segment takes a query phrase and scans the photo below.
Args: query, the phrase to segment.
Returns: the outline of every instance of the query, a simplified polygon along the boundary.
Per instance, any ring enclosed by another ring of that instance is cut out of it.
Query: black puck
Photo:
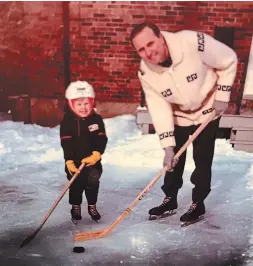
[[[85,248],[80,246],[76,246],[73,248],[73,252],[78,253],[83,253],[85,250]]]

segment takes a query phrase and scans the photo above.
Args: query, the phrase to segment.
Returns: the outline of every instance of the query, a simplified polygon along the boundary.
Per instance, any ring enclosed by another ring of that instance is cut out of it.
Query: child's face
[[[80,98],[73,100],[73,108],[75,112],[75,113],[81,117],[85,117],[89,116],[93,109],[93,104],[94,100],[92,98],[88,98],[87,97],[83,98]]]

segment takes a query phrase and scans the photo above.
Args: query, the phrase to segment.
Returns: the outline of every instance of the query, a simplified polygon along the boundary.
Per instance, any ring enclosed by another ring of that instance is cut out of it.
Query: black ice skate
[[[204,218],[205,210],[205,206],[203,202],[194,202],[196,203],[192,203],[192,204],[186,213],[184,214],[180,217],[180,221],[182,222],[181,227],[184,227],[194,223],[198,222]]]
[[[153,208],[149,210],[149,216],[150,214],[149,220],[154,220],[158,218],[164,218],[172,215],[176,213],[175,210],[178,206],[177,201],[176,199],[172,199],[171,197],[165,197],[162,204],[159,206]]]
[[[81,206],[79,205],[72,205],[71,214],[71,219],[74,224],[77,224],[77,221],[82,219],[81,212]]]
[[[97,210],[96,207],[96,205],[88,205],[88,212],[92,219],[93,220],[98,222],[100,220],[101,216]]]

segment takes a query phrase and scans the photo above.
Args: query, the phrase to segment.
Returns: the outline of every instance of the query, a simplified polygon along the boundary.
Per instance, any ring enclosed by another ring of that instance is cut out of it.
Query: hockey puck
[[[85,252],[85,248],[81,246],[76,246],[73,248],[73,252],[77,253],[81,253]]]

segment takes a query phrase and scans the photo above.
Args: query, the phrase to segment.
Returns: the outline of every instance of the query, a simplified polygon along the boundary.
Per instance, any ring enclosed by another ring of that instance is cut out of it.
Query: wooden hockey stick
[[[136,198],[132,203],[115,221],[111,226],[103,230],[100,230],[88,232],[83,232],[75,233],[73,241],[83,241],[101,238],[107,235],[131,212],[134,207],[146,194],[153,185],[158,181],[162,174],[164,174],[168,167],[164,167],[157,175],[145,188]],[[193,134],[180,149],[176,154],[174,158],[174,159],[178,159],[183,153],[187,148],[196,138],[208,124],[211,120],[212,121],[215,116],[215,112],[213,112],[205,122],[198,127],[198,128]]]
[[[78,175],[80,173],[75,173],[73,177],[71,179],[67,184],[63,190],[60,195],[54,203],[44,218],[41,222],[39,226],[34,232],[34,233],[29,236],[21,243],[20,248],[24,247],[26,245],[32,241],[41,229],[47,220],[58,204],[66,192],[74,181]],[[81,164],[81,166],[79,168],[80,172],[82,170],[85,165],[86,164]]]

